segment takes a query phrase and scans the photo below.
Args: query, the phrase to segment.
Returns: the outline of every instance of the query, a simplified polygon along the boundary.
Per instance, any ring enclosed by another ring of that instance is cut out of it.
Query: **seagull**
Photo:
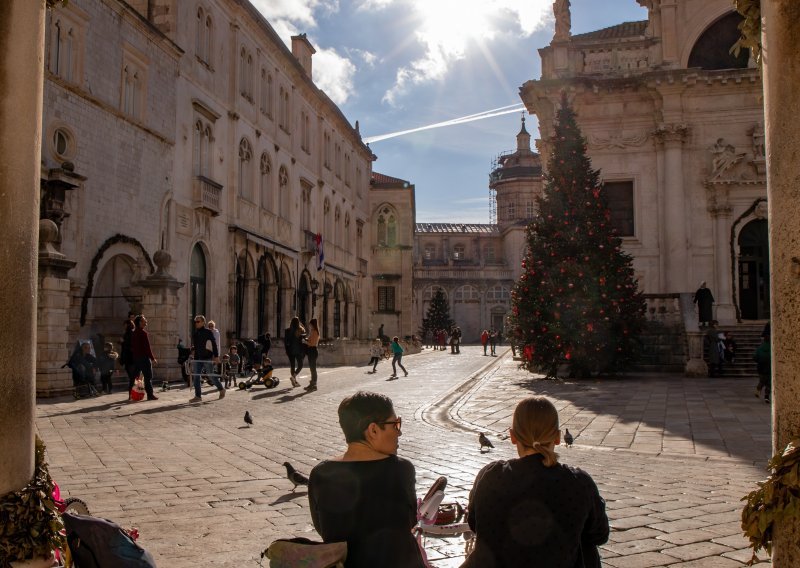
[[[287,478],[292,482],[294,486],[292,490],[293,493],[298,485],[303,485],[308,486],[309,481],[307,476],[295,470],[295,468],[288,462],[283,462],[287,472]]]
[[[481,432],[479,435],[479,439],[481,450],[482,453],[484,448],[485,448],[489,449],[494,447],[490,440],[487,438],[485,434]]]
[[[244,416],[244,420],[247,425],[249,426],[253,424],[253,420],[249,412],[250,411],[246,411]]]
[[[570,433],[568,429],[565,429],[564,440],[565,445],[568,447],[572,446],[574,439],[573,435]]]

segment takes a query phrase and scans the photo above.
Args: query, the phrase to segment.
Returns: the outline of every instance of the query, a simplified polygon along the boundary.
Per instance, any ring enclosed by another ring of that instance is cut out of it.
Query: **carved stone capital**
[[[686,139],[690,130],[688,125],[681,123],[670,124],[662,123],[653,131],[653,135],[659,143],[666,144],[682,144]]]

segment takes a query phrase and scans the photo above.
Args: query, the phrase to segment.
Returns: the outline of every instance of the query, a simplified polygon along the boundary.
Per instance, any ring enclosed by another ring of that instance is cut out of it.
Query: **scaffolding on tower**
[[[507,158],[514,151],[505,151],[498,154],[492,159],[489,177],[489,220],[490,224],[497,224],[497,195],[494,183],[502,179],[502,169]]]

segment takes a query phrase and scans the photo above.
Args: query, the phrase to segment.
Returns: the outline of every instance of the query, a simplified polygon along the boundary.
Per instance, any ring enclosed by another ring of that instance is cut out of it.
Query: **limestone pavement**
[[[507,352],[496,358],[484,357],[479,347],[464,347],[461,355],[428,351],[403,358],[410,376],[391,380],[389,363],[381,362],[378,374],[366,374],[367,367],[321,368],[317,393],[290,388],[287,373],[275,372],[283,381],[275,390],[230,391],[223,401],[209,388],[202,404],[188,404],[193,392],[182,388],[158,393],[159,401],[127,403],[122,392],[93,399],[42,401],[37,408],[37,426],[48,447],[51,473],[65,493],[86,500],[94,514],[140,528],[141,542],[163,567],[216,566],[259,566],[259,554],[275,537],[316,536],[311,524],[306,490],[293,490],[282,465],[287,460],[306,473],[320,460],[342,452],[343,442],[335,413],[340,399],[360,388],[387,393],[404,421],[399,453],[415,463],[420,495],[438,475],[448,476],[448,498],[464,502],[478,470],[489,461],[514,457],[506,435],[515,403],[526,394],[547,394],[558,406],[563,424],[576,436],[575,446],[558,450],[563,462],[582,467],[593,476],[607,502],[613,533],[602,551],[605,566],[621,568],[679,566],[723,568],[743,565],[751,556],[739,528],[740,500],[765,474],[764,466],[770,450],[770,408],[753,396],[750,381],[738,379],[694,379],[634,376],[602,381],[544,381],[520,370]],[[430,558],[438,568],[457,566],[463,561],[464,541],[458,537],[426,540]],[[497,448],[481,454],[477,432],[487,432]],[[256,423],[248,428],[242,420],[247,409]]]

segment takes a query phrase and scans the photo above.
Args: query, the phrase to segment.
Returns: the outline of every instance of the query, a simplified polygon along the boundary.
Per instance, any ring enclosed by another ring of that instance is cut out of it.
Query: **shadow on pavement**
[[[283,495],[279,497],[269,505],[271,506],[292,501],[294,499],[297,497],[303,497],[308,495],[308,491],[302,491],[298,492],[291,492]]]

